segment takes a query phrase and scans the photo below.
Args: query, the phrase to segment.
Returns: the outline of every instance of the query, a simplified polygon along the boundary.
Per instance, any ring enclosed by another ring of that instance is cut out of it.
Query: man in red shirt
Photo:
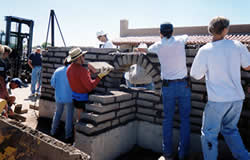
[[[85,109],[85,104],[88,100],[88,93],[92,91],[97,85],[103,77],[107,75],[110,71],[109,69],[105,69],[100,73],[98,75],[94,81],[91,77],[90,73],[87,69],[82,66],[84,63],[84,56],[87,52],[88,51],[83,51],[79,48],[72,48],[69,52],[69,56],[67,57],[67,61],[73,63],[68,67],[67,72],[67,76],[70,86],[72,90],[72,95],[73,103],[77,110],[78,121],[80,120],[80,116],[81,114]]]

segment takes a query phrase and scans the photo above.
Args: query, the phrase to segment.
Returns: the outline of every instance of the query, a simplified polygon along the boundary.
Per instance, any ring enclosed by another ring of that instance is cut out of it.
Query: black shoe
[[[70,138],[65,138],[64,142],[68,144],[69,144],[73,145],[74,141],[74,138],[72,137],[68,137]]]

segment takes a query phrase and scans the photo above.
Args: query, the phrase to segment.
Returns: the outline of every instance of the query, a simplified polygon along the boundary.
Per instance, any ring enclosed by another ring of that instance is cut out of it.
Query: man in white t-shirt
[[[189,120],[191,105],[191,93],[190,88],[188,84],[187,77],[186,57],[185,48],[185,44],[187,40],[188,36],[187,35],[177,36],[172,36],[173,32],[173,25],[170,23],[165,23],[160,25],[160,33],[161,41],[157,42],[149,47],[148,51],[153,52],[157,54],[160,62],[161,68],[161,76],[163,80],[162,93],[163,104],[164,108],[163,133],[163,145],[162,143],[163,151],[163,156],[160,157],[159,160],[170,160],[174,159],[173,154],[174,154],[173,145],[173,119],[175,111],[176,102],[178,102],[179,111],[181,123],[180,126],[180,141],[178,149],[178,155],[180,160],[184,160],[188,156],[189,152],[190,134],[190,120]]]
[[[108,34],[103,31],[100,31],[96,33],[97,37],[97,39],[103,43],[100,48],[115,48],[115,47],[112,42],[108,39],[107,35]]]
[[[211,21],[208,27],[208,31],[213,37],[212,42],[208,43],[199,49],[191,68],[191,76],[198,80],[205,76],[208,99],[203,115],[201,134],[201,138],[204,160],[216,160],[218,156],[218,141],[217,139],[219,132],[223,135],[225,140],[229,147],[235,159],[244,160],[249,160],[248,153],[245,147],[240,136],[237,125],[240,117],[243,101],[245,97],[241,84],[241,67],[246,70],[250,70],[250,54],[245,46],[241,43],[237,41],[224,39],[229,30],[229,20],[223,17],[214,17]]]

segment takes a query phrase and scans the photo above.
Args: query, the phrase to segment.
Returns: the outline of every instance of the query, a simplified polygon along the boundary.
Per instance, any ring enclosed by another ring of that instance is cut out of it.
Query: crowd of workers
[[[249,160],[250,156],[243,143],[237,127],[245,97],[241,82],[241,68],[248,71],[250,70],[250,54],[247,48],[239,41],[224,39],[230,29],[229,20],[223,17],[215,17],[210,22],[208,26],[208,31],[212,36],[212,41],[201,47],[196,55],[190,71],[190,76],[198,80],[205,77],[207,91],[208,97],[208,101],[203,112],[201,134],[201,143],[204,160],[216,160],[218,157],[218,133],[222,134],[235,159],[242,160]],[[140,47],[133,50],[136,52],[152,52],[157,54],[161,67],[163,109],[164,113],[163,128],[163,139],[162,144],[163,154],[158,160],[174,160],[173,135],[173,119],[175,111],[176,103],[178,104],[181,123],[180,126],[180,139],[178,149],[178,159],[183,160],[188,159],[190,152],[190,122],[191,100],[191,92],[189,84],[189,78],[186,63],[185,45],[188,39],[188,35],[173,36],[174,28],[171,23],[164,23],[160,25],[160,41],[148,47]],[[51,129],[51,135],[55,136],[65,106],[67,109],[65,131],[65,138],[67,142],[72,142],[73,136],[73,123],[74,107],[77,111],[77,121],[81,120],[81,113],[85,111],[85,106],[88,101],[88,93],[94,89],[103,77],[109,74],[110,70],[104,67],[95,79],[91,79],[91,71],[83,67],[84,61],[84,56],[88,51],[83,51],[79,48],[72,48],[69,52],[69,56],[65,58],[63,67],[59,67],[54,73],[51,79],[51,86],[55,88],[56,111],[55,112]],[[6,100],[5,106],[12,105],[16,99],[8,95],[6,87],[6,67],[3,60],[11,53],[11,49],[6,46],[0,46],[0,98]],[[32,77],[31,96],[39,92],[41,84],[41,56],[39,48],[36,52],[29,57],[29,64],[32,69]],[[104,44],[99,48],[114,48],[112,42],[107,38],[107,34],[102,31],[97,32],[97,38]],[[128,81],[133,78],[129,78],[130,71],[124,75],[128,82],[129,87],[136,87],[136,81],[134,86]],[[11,80],[17,84],[9,86],[20,87],[22,83],[18,79]],[[141,66],[132,66],[131,71],[132,72]],[[153,83],[151,78],[147,83]],[[144,71],[138,71],[139,74]],[[37,88],[35,88],[37,82]]]

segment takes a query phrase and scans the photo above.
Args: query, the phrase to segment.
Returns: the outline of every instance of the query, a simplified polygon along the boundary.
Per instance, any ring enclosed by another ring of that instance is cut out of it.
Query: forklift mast
[[[11,47],[13,51],[11,55],[10,53],[9,59],[10,67],[10,77],[20,77],[24,76],[21,74],[29,74],[27,73],[23,73],[30,69],[29,68],[27,64],[28,58],[28,57],[32,50],[32,43],[33,33],[34,21],[32,20],[16,17],[11,16],[7,16],[5,17],[6,23],[6,30],[4,38],[5,38],[2,43]],[[24,43],[26,44],[25,49],[24,51]],[[23,28],[23,25],[27,25],[25,26]]]

